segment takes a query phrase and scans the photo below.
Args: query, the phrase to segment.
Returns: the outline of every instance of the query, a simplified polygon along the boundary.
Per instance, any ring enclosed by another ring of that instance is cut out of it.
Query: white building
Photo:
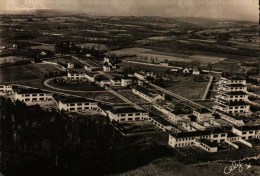
[[[78,71],[70,70],[67,74],[68,78],[72,80],[88,80],[90,82],[95,82],[95,76],[90,73],[88,73],[85,71]]]
[[[253,126],[248,126],[234,127],[232,128],[232,132],[241,137],[241,139],[247,140],[250,139],[256,138],[260,139],[260,125],[257,125]]]
[[[157,93],[147,89],[140,86],[135,87],[137,88],[132,88],[132,92],[137,95],[150,102],[155,102],[159,100],[164,100],[166,99],[162,96],[158,94]]]
[[[143,73],[139,72],[135,72],[134,75],[134,76],[138,78],[138,79],[143,81],[147,79],[147,76]]]
[[[121,80],[121,85],[122,87],[126,87],[132,84],[133,81],[132,80],[130,77],[123,77]]]
[[[250,113],[250,105],[246,102],[248,102],[248,96],[246,92],[247,92],[246,81],[244,78],[240,77],[234,77],[230,76],[229,78],[221,77],[220,81],[217,83],[218,87],[217,89],[217,93],[215,97],[215,104],[213,107],[213,109],[222,111],[227,113],[236,114],[246,114]]]
[[[154,73],[148,70],[144,70],[144,71],[139,72],[147,76],[148,77],[155,77]]]
[[[186,123],[190,122],[189,113],[185,112],[180,109],[176,110],[178,109],[173,110],[162,106],[158,104],[154,103],[153,106],[156,109],[166,115],[168,115],[168,117],[172,122],[182,124],[182,123]]]
[[[0,85],[0,92],[11,92],[12,90],[12,85]]]
[[[63,110],[68,111],[77,112],[89,110],[96,110],[98,109],[97,102],[85,98],[73,97],[58,96],[54,96],[54,104],[56,104],[58,106],[59,110]]]
[[[39,103],[45,101],[52,101],[52,94],[48,92],[38,89],[27,88],[17,87],[18,88],[13,88],[13,92],[14,92],[13,96],[14,100],[18,100],[22,101],[26,103],[29,102],[33,103],[34,102]]]
[[[112,86],[121,86],[121,77],[115,77],[110,79],[111,85]]]
[[[200,75],[200,70],[198,68],[194,68],[192,71],[192,75]]]
[[[85,73],[85,78],[90,82],[95,82],[95,76],[90,73]]]
[[[118,108],[110,110],[107,111],[108,116],[111,121],[113,121],[113,120],[118,122],[129,121],[147,120],[148,120],[149,117],[148,112],[144,111],[145,110],[140,110],[133,107],[121,107],[123,108]]]
[[[214,118],[213,114],[212,113],[212,112],[205,108],[200,108],[202,109],[198,109],[193,111],[193,115],[194,115],[196,116],[198,121],[206,121],[213,120]]]
[[[67,65],[68,70],[69,69],[73,69],[74,67],[74,63],[69,62]]]
[[[178,133],[174,133],[169,135],[169,145],[174,148],[183,147],[196,146],[200,147],[205,150],[209,152],[217,152],[217,148],[212,144],[217,143],[224,142],[227,138],[227,132],[224,131],[220,129],[210,129],[212,130],[198,131],[184,132]]]
[[[67,74],[68,78],[72,80],[82,80],[86,78],[86,72],[84,71],[78,71],[70,70]]]

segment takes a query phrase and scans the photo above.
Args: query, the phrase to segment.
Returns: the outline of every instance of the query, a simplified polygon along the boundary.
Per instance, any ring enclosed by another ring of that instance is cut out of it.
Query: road
[[[143,110],[143,108],[130,100],[122,95],[115,91],[110,88],[106,88],[106,90],[119,98],[127,103],[129,103],[129,104],[134,106],[135,108]]]
[[[211,86],[213,78],[215,78],[213,76],[209,75],[210,78],[204,93],[202,99],[203,100],[205,100],[208,94],[210,86]]]

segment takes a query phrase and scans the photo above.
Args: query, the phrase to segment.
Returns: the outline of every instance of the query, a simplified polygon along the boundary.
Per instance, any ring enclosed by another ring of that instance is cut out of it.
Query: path
[[[210,78],[204,93],[202,99],[203,100],[205,100],[208,94],[210,87],[212,83],[212,81],[214,77],[210,75],[209,76]]]

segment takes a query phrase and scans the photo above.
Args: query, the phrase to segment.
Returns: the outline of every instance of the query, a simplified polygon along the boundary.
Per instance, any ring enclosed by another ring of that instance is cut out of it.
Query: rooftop
[[[211,111],[205,108],[201,108],[201,109],[194,110],[200,113],[200,114],[204,114],[213,113]]]
[[[135,89],[140,92],[148,96],[153,98],[157,96],[158,94],[155,92],[146,88],[140,86],[136,86],[136,88]]]
[[[242,131],[247,131],[256,130],[260,130],[260,125],[256,125],[252,126],[248,126],[234,127]]]
[[[242,81],[246,79],[240,76],[223,76],[222,78],[230,80],[238,81]]]
[[[237,137],[239,136],[231,132],[228,132],[227,136],[228,138],[233,137]]]
[[[244,106],[249,105],[249,104],[243,101],[230,101],[230,102],[226,104],[229,106]]]
[[[200,141],[210,147],[218,147],[217,143],[211,141],[206,139],[201,139]]]
[[[164,126],[172,126],[172,124],[170,122],[163,118],[159,116],[152,116],[150,117],[159,123]]]
[[[117,108],[110,111],[114,114],[118,114],[131,113],[143,113],[147,111],[137,109],[133,107],[125,107],[121,108]]]
[[[243,84],[225,84],[226,87],[247,87]]]
[[[215,134],[226,133],[226,132],[220,129],[216,128],[214,129],[213,129],[202,131],[195,131],[187,132],[175,133],[169,134],[172,136],[176,138],[181,138],[192,137],[196,137],[208,135]]]
[[[27,88],[19,87],[15,87],[15,86],[11,89],[14,89],[12,90],[18,94],[31,94],[36,93],[34,94],[39,93],[49,93],[49,92],[39,89]]]
[[[232,91],[230,92],[226,92],[222,94],[231,95],[246,95],[248,94],[242,91]]]
[[[99,103],[98,106],[100,108],[104,111],[110,110],[114,108],[110,105],[103,104]]]
[[[63,103],[63,104],[68,103],[79,103],[90,102],[94,102],[96,101],[85,98],[78,97],[66,96],[57,96],[57,95],[53,97],[56,101],[59,101]]]
[[[108,78],[102,75],[97,75],[96,78],[97,82],[98,81],[110,80]]]

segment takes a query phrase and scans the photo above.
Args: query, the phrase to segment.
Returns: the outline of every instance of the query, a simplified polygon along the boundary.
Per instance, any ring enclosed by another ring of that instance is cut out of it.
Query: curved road
[[[79,91],[68,89],[63,89],[59,88],[49,85],[49,82],[55,79],[56,78],[52,78],[48,79],[43,82],[44,86],[45,86],[52,89],[61,91],[70,92],[80,93],[93,92],[108,92],[104,90],[105,91]]]

